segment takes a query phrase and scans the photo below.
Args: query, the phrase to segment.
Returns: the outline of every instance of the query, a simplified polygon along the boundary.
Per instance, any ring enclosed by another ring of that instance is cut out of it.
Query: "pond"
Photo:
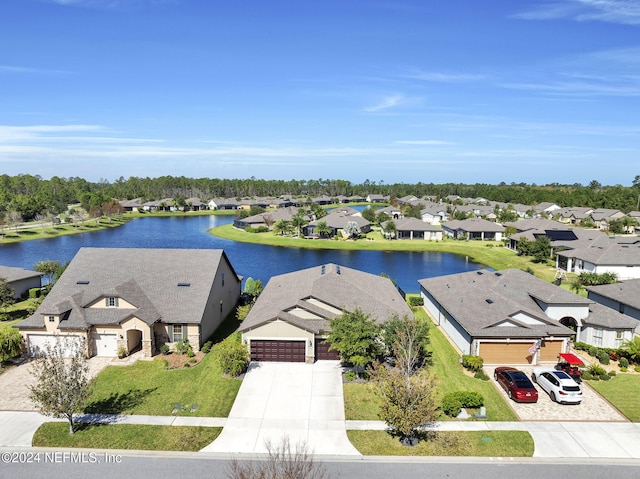
[[[468,261],[463,257],[448,253],[318,250],[277,247],[236,242],[215,237],[208,233],[208,229],[233,222],[233,216],[193,216],[189,217],[151,217],[134,219],[117,228],[47,239],[28,241],[0,246],[0,265],[32,269],[37,262],[44,260],[57,260],[64,264],[72,259],[80,247],[179,248],[205,248],[224,249],[237,273],[245,278],[250,277],[261,280],[265,286],[271,276],[328,263],[333,263],[374,274],[387,273],[406,293],[419,292],[418,279],[479,269],[483,266]]]

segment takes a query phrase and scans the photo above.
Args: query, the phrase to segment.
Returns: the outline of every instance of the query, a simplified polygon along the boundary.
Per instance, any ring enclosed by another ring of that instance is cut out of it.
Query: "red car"
[[[509,398],[517,402],[522,402],[535,403],[538,399],[538,391],[525,373],[513,367],[499,367],[495,369],[494,378],[503,388],[506,391]]]

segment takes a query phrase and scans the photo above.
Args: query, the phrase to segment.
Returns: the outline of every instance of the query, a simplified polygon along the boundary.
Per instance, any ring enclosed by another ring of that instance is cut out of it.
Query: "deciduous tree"
[[[86,345],[84,341],[77,343],[68,342],[63,336],[58,336],[55,342],[46,346],[43,353],[33,363],[32,373],[36,381],[34,385],[30,386],[30,397],[43,415],[62,419],[66,419],[69,423],[69,431],[72,435],[75,431],[74,414],[81,412],[91,392],[88,372],[89,368],[85,353]],[[73,353],[68,357],[67,351],[71,351]]]
[[[17,329],[9,328],[4,328],[0,330],[0,363],[6,360],[16,356],[21,353],[23,339],[21,335]]]

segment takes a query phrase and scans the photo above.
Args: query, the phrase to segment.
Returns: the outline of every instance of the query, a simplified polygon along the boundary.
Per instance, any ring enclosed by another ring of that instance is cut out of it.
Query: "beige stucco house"
[[[88,356],[116,356],[121,348],[128,353],[141,348],[145,356],[153,356],[164,343],[173,346],[183,338],[188,338],[193,349],[198,350],[236,305],[241,289],[241,279],[235,272],[223,250],[185,249],[88,248],[81,248],[35,313],[17,325],[24,339],[28,354],[35,355],[56,340],[56,336],[64,336],[69,354],[84,339]]]

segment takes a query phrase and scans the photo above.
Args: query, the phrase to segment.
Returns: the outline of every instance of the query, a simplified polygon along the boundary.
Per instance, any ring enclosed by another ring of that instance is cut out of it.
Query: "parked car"
[[[551,399],[555,402],[566,404],[579,404],[582,400],[582,393],[580,385],[565,372],[556,370],[552,368],[533,368],[532,377],[533,382],[538,384],[544,391],[548,393]]]
[[[538,391],[524,372],[512,367],[497,367],[494,372],[494,378],[502,387],[506,392],[509,398],[517,402],[522,402],[535,403],[538,399]]]

